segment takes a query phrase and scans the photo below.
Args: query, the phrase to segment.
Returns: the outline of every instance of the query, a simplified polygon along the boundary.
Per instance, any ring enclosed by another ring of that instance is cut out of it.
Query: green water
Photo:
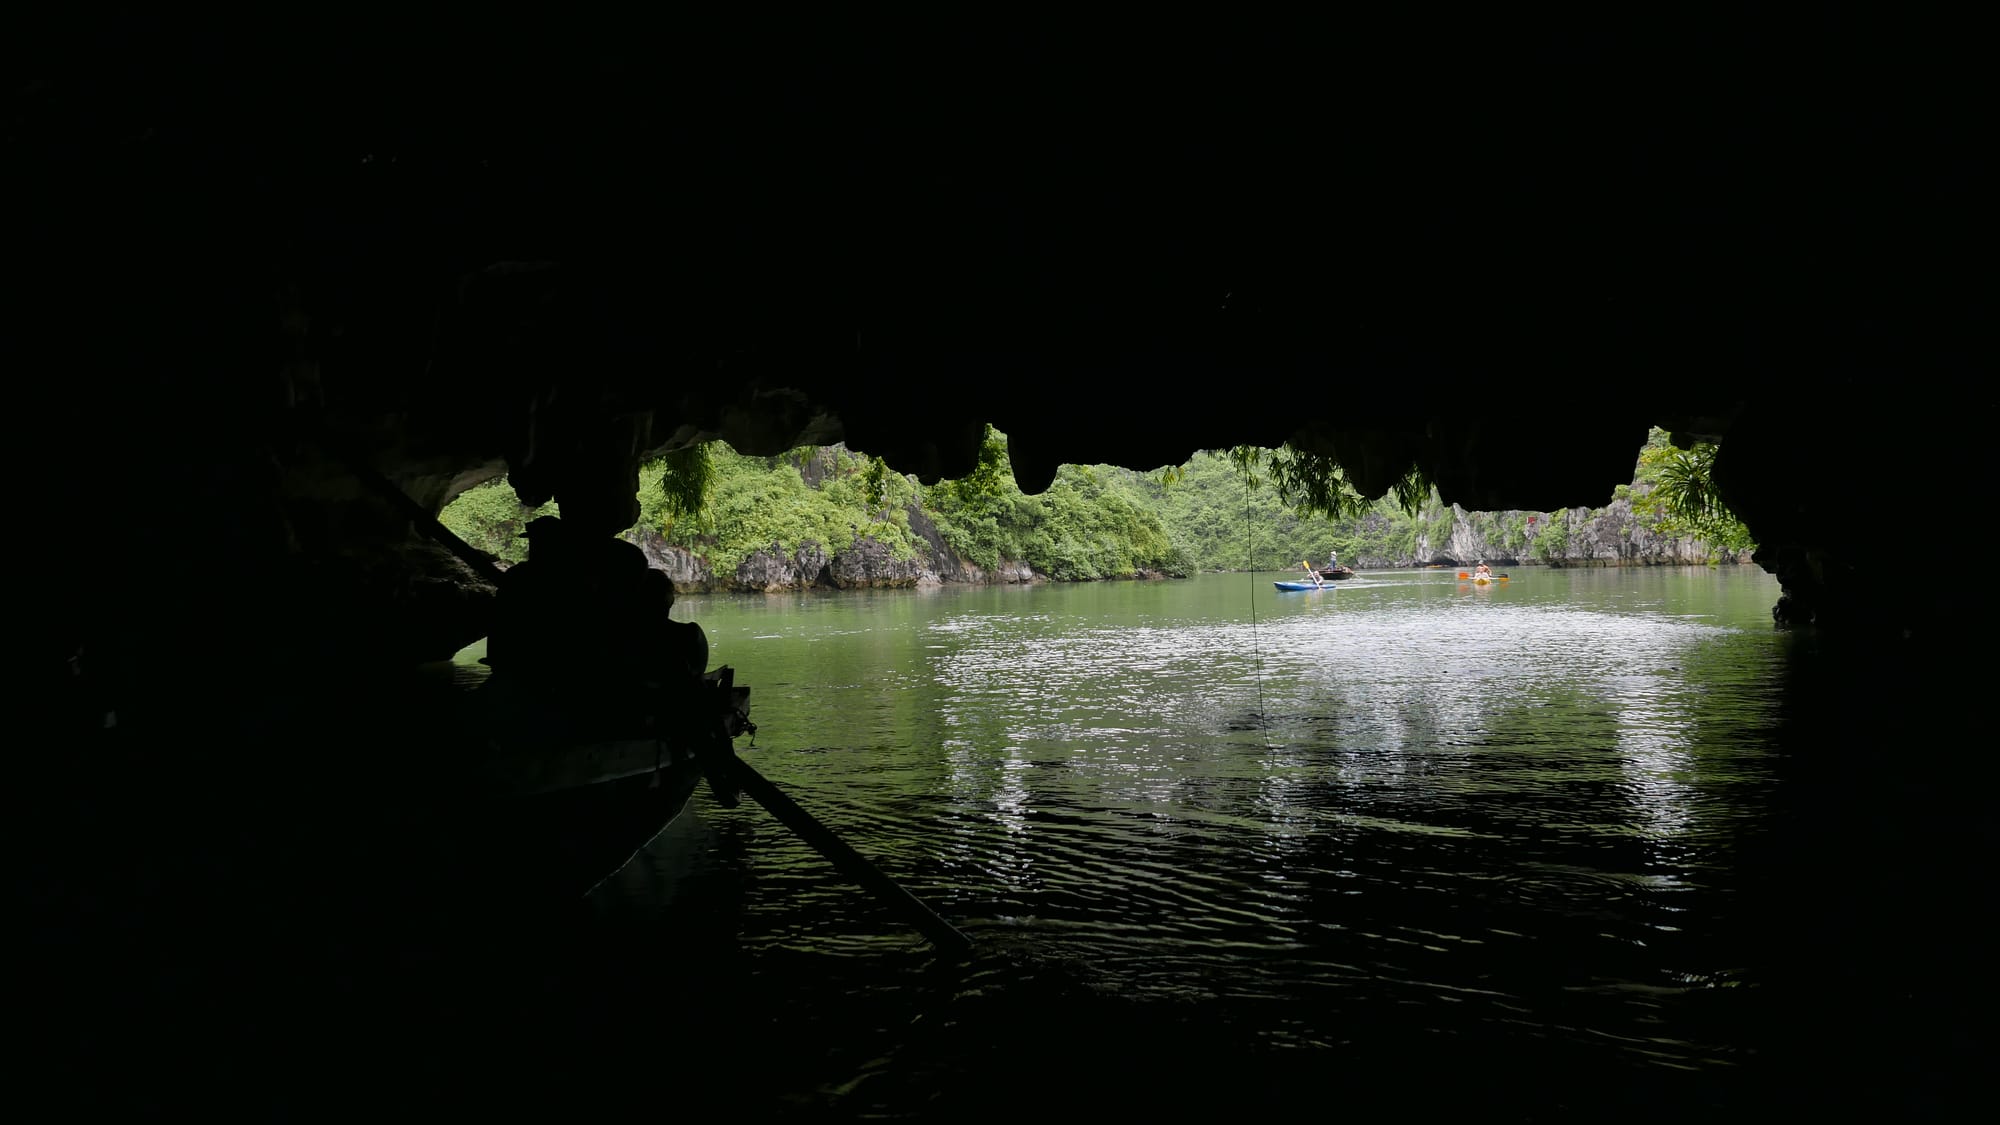
[[[1940,1119],[1980,1095],[1994,1013],[1984,905],[1994,844],[1980,703],[1949,651],[1774,627],[1775,581],[1749,568],[1515,570],[1485,589],[1442,571],[1370,572],[1323,592],[1279,593],[1270,574],[1085,585],[687,597],[676,607],[749,688],[757,733],[740,756],[972,940],[970,956],[947,957],[752,799],[730,807],[700,787],[684,813],[587,897],[562,905],[522,891],[541,862],[601,839],[628,849],[668,806],[584,801],[549,836],[541,802],[464,819],[407,792],[412,772],[455,762],[479,646],[405,684],[297,675],[302,701],[208,759],[165,744],[67,795],[31,791],[37,852],[67,858],[27,902],[46,919],[34,983],[36,1040],[98,1076],[63,1088],[141,1105],[164,1096],[306,1116],[336,1097],[364,1112],[424,1108],[570,1119],[838,1120],[1227,1119],[1349,1115],[1428,1120]],[[1982,638],[1969,621],[1936,623],[1957,642]]]
[[[1784,935],[1786,904],[1822,901],[1785,839],[1795,818],[1783,740],[1800,640],[1771,625],[1777,583],[1756,567],[1551,570],[1519,567],[1492,588],[1460,583],[1450,571],[1371,572],[1321,593],[1278,592],[1270,574],[1076,585],[683,598],[674,613],[707,629],[714,657],[750,686],[758,734],[741,755],[977,942],[971,962],[943,967],[919,936],[751,803],[724,810],[702,792],[682,818],[593,897],[600,942],[702,949],[726,963],[730,1004],[745,1004],[783,1103],[835,1114],[908,1114],[914,1105],[1029,1106],[1063,1074],[1112,1105],[1216,1058],[1276,1092],[1335,1073],[1392,1102],[1416,1052],[1470,1085],[1566,1075],[1541,1106],[1722,1106],[1805,1053],[1784,1031],[1789,1006],[1831,952]],[[1227,1098],[1222,1077],[1184,1092]]]

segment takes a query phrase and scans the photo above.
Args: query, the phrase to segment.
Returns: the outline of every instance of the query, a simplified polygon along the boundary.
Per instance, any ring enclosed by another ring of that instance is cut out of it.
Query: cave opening
[[[452,746],[399,677],[482,633],[489,584],[479,566],[420,529],[469,486],[503,475],[533,505],[552,501],[607,534],[629,525],[641,452],[722,440],[750,457],[842,441],[925,480],[959,478],[977,466],[981,425],[1009,434],[1017,484],[1035,495],[1085,460],[1147,469],[1195,450],[1295,441],[1339,462],[1365,494],[1381,495],[1413,461],[1468,513],[1594,505],[1630,468],[1649,426],[1717,443],[1716,495],[1752,532],[1781,589],[1787,805],[1715,829],[1785,876],[1744,885],[1760,963],[1786,982],[1760,1010],[1772,1024],[1909,1031],[1908,1046],[1831,1032],[1779,1037],[1792,1062],[1766,1103],[1838,1108],[1852,1079],[1886,1105],[1925,1108],[1980,1072],[1984,932],[1969,907],[1993,849],[1966,655],[1982,639],[1977,586],[1934,576],[1981,549],[1947,499],[1980,480],[1991,313],[1983,256],[1982,65],[1932,57],[1950,45],[1985,42],[1959,29],[1841,16],[1672,51],[1668,66],[1635,59],[1609,25],[1567,26],[1512,39],[1426,28],[1409,40],[1343,21],[1329,29],[1168,28],[1070,41],[987,26],[904,50],[909,30],[725,28],[714,19],[527,23],[404,12],[266,15],[261,35],[232,19],[63,8],[12,41],[24,48],[2,125],[18,214],[13,415],[31,676],[19,682],[52,736],[28,748],[32,1047],[46,1048],[73,1097],[210,1106],[244,1086],[262,1107],[336,1088],[415,1082],[441,1049],[427,1033],[505,1049],[523,1072],[598,1081],[614,1058],[637,1074],[659,1062],[631,1043],[544,1069],[536,1045],[596,1019],[630,1020],[613,1000],[631,977],[515,1022],[558,948],[572,963],[604,963],[606,947],[502,917],[424,946],[399,940],[427,923],[423,864],[467,860],[480,832],[436,832],[420,857],[407,846],[438,806],[408,782]],[[990,811],[1011,830],[1037,822],[1016,783],[1075,774],[1070,762],[1006,758]],[[1094,984],[1074,964],[995,1002],[1093,1011]],[[122,683],[115,726],[78,731],[76,658]],[[1505,964],[1555,979],[1594,938]],[[753,1043],[772,1027],[732,1007],[722,971],[707,995]],[[1672,769],[1621,774],[1608,791],[1680,784]],[[645,948],[618,948],[668,993],[677,981]],[[811,1051],[817,1019],[794,1020],[787,1043]],[[1446,1038],[1414,1032],[1393,1066]],[[376,1033],[393,1058],[364,1058],[354,1048]],[[823,1077],[868,1090],[875,1071]],[[1656,670],[1631,669],[1641,704]]]

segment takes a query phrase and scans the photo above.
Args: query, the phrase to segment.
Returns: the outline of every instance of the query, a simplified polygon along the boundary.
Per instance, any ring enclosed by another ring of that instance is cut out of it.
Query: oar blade
[[[962,956],[973,947],[969,938],[859,853],[750,766],[732,753],[726,760],[736,782],[774,816],[800,836],[845,875],[883,900],[942,952]]]

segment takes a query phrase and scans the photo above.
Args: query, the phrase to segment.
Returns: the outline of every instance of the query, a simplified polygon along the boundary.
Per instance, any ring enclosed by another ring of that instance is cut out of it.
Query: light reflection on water
[[[1729,1067],[1756,1044],[1732,1039],[1688,997],[1735,978],[1746,954],[1733,946],[1735,854],[1766,816],[1784,640],[1769,625],[1775,582],[1744,570],[1528,572],[1473,597],[1446,575],[1412,572],[1365,576],[1327,594],[1281,595],[1252,575],[1080,587],[682,601],[752,692],[759,744],[742,755],[975,939],[980,951],[941,992],[927,947],[753,805],[721,810],[700,794],[688,814],[599,893],[599,917],[618,927],[706,926],[745,947],[764,1002],[795,1015],[858,1007],[847,1065],[869,1068],[871,1095],[844,1094],[846,1108],[891,1110],[918,1085],[977,1080],[975,1028],[997,1034],[1029,999],[1131,1033],[1124,1012],[1174,1022],[1191,1001],[1242,1045],[1359,1051],[1406,1036],[1471,1037],[1510,1053],[1520,1041],[1673,1069]],[[885,1007],[957,1032],[918,1035],[879,1026]]]

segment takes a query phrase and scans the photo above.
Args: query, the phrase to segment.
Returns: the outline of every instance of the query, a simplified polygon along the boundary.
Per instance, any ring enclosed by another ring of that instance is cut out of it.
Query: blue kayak
[[[1277,589],[1284,591],[1296,591],[1331,590],[1336,588],[1335,584],[1329,581],[1322,584],[1317,584],[1305,581],[1277,581],[1273,583]]]

